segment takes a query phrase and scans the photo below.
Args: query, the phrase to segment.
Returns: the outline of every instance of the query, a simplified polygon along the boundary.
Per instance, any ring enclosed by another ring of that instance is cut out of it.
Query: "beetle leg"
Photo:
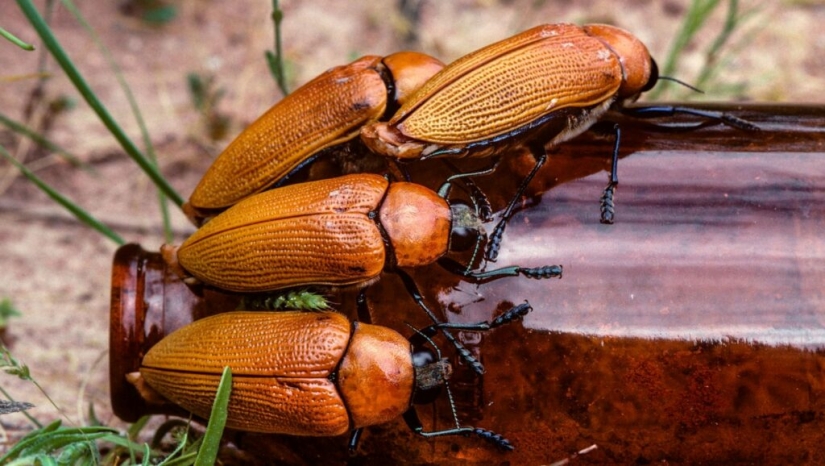
[[[725,113],[677,106],[666,106],[652,106],[621,108],[621,112],[626,115],[638,118],[653,118],[663,116],[673,116],[677,114],[684,114],[697,116],[720,122],[728,126],[747,131],[760,131],[759,127],[748,121]]]
[[[284,186],[288,181],[288,180],[294,176],[303,169],[315,161],[324,151],[322,151],[307,158],[301,162],[294,168],[272,185],[272,188],[278,188]]]
[[[472,283],[480,284],[495,280],[504,277],[519,276],[519,275],[534,279],[562,278],[564,268],[560,265],[550,265],[532,268],[525,268],[518,266],[511,266],[482,272],[472,271],[468,271],[460,264],[456,261],[450,258],[442,257],[436,262],[450,272],[463,277]]]
[[[354,429],[350,437],[348,444],[349,453],[353,455],[356,451],[358,442],[363,431],[363,428]]]
[[[406,288],[414,300],[427,314],[436,326],[442,323],[427,306],[417,286],[411,276],[401,269],[395,271],[402,280]],[[460,357],[466,361],[473,369],[477,374],[483,374],[484,370],[483,366],[464,345],[459,342],[447,329],[441,329],[443,335],[456,349]]]
[[[422,343],[423,336],[433,336],[438,329],[447,329],[473,331],[487,331],[499,326],[510,323],[524,316],[533,310],[529,303],[525,301],[526,302],[513,307],[506,312],[497,317],[493,322],[485,321],[474,323],[462,323],[440,322],[419,330],[410,340],[414,347],[418,343]]]
[[[465,435],[474,434],[496,445],[505,450],[514,450],[513,445],[505,438],[499,434],[485,429],[470,427],[458,427],[454,428],[428,432],[424,431],[423,426],[415,410],[411,408],[402,416],[410,429],[417,434],[427,438],[452,435]]]
[[[615,189],[618,183],[618,177],[617,172],[619,151],[621,140],[621,132],[619,124],[615,123],[613,126],[613,131],[615,135],[614,145],[611,164],[611,171],[607,187],[606,187],[600,200],[600,212],[601,210],[600,222],[604,224],[610,224],[614,223],[615,213],[614,199]]]
[[[528,185],[537,172],[545,162],[547,158],[547,153],[542,144],[532,144],[530,149],[536,160],[536,164],[528,175],[522,181],[516,193],[507,206],[498,223],[489,238],[485,256],[488,261],[495,261],[499,252],[506,223],[512,215],[514,207],[521,198]]]
[[[357,312],[358,317],[359,321],[366,323],[372,323],[371,316],[366,295],[366,291],[369,287],[363,287],[359,292],[356,298]]]
[[[496,171],[500,164],[501,158],[496,156],[493,163],[490,167],[472,172],[458,173],[449,177],[442,185],[436,193],[445,200],[449,195],[454,180],[461,179],[469,195],[471,200],[476,208],[479,219],[484,222],[489,221],[492,217],[492,208],[487,197],[479,187],[474,183],[470,177],[483,176],[491,174]],[[459,171],[457,167],[448,159],[441,159],[445,164],[455,172]]]

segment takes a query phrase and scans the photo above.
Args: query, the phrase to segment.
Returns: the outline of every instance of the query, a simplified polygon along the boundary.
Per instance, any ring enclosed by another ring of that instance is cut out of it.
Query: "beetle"
[[[347,65],[332,68],[301,87],[277,103],[250,125],[218,156],[199,183],[183,209],[194,225],[199,225],[207,218],[249,196],[280,182],[325,151],[330,150],[358,136],[360,127],[367,122],[388,118],[410,94],[444,66],[434,57],[415,52],[399,52],[383,58],[378,56],[365,56]]]
[[[438,328],[486,331],[518,319],[533,310],[527,302],[514,307],[491,322],[468,324],[439,323],[415,332],[409,340],[388,327],[349,321],[344,315],[333,312],[282,311],[278,312],[227,312],[198,320],[169,334],[149,350],[143,359],[138,374],[132,373],[127,377],[146,398],[158,400],[153,392],[201,417],[208,418],[223,368],[229,365],[233,374],[226,426],[238,430],[306,436],[337,436],[352,430],[350,449],[355,449],[362,428],[390,421],[401,416],[416,434],[426,437],[474,434],[508,450],[514,449],[507,439],[489,430],[459,425],[457,418],[455,428],[426,432],[412,405],[433,402],[451,374],[451,365],[434,346],[436,353],[422,346]]]
[[[251,196],[215,217],[197,230],[178,247],[163,245],[164,258],[179,274],[225,290],[246,293],[267,292],[308,285],[345,286],[366,286],[376,280],[385,268],[417,267],[436,262],[465,237],[483,231],[478,219],[466,203],[449,203],[437,193],[421,185],[408,182],[390,182],[384,177],[373,174],[354,174],[281,187]],[[509,267],[490,271],[461,273],[468,279],[484,280],[520,275],[536,278],[561,275],[560,269]]]
[[[407,100],[389,121],[365,125],[361,131],[362,140],[373,152],[405,161],[446,156],[459,157],[479,157],[503,154],[521,147],[527,147],[536,159],[535,165],[505,209],[488,242],[487,259],[496,258],[507,219],[532,178],[547,158],[546,146],[559,144],[584,132],[612,109],[638,116],[684,113],[711,119],[746,130],[759,129],[750,123],[729,115],[681,107],[664,106],[629,109],[624,104],[634,101],[660,79],[656,64],[645,45],[629,32],[613,26],[597,24],[578,26],[571,23],[539,26],[466,55],[441,70]],[[602,223],[612,223],[614,218],[613,195],[617,182],[617,166],[620,131],[618,125],[614,125],[615,141],[610,179],[602,197]]]
[[[462,250],[468,236],[481,235],[483,229],[474,211],[462,202],[448,203],[441,195],[423,186],[408,182],[390,182],[384,177],[373,174],[354,174],[291,185],[263,192],[245,199],[212,219],[196,231],[179,246],[164,245],[160,250],[170,267],[191,284],[202,283],[225,290],[243,293],[262,293],[312,285],[338,287],[356,286],[363,289],[378,279],[384,269],[392,270],[400,276],[416,303],[436,322],[437,318],[427,307],[412,281],[402,268],[423,266],[435,262],[470,281],[483,282],[509,276],[523,276],[535,279],[562,277],[562,266],[545,266],[533,268],[514,266],[485,271],[467,270],[444,256],[449,250]],[[443,333],[457,347],[478,372],[484,371],[448,332]]]

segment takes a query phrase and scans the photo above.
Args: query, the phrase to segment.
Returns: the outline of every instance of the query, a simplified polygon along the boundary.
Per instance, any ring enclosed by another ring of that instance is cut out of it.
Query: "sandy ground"
[[[10,323],[5,340],[15,356],[30,366],[33,375],[71,419],[78,422],[91,402],[102,421],[121,426],[109,410],[107,369],[109,276],[115,244],[79,224],[4,163],[0,162],[0,299],[9,298],[23,315]],[[186,73],[196,72],[214,78],[216,86],[226,92],[217,110],[231,119],[230,137],[281,97],[262,59],[264,51],[273,47],[268,2],[185,0],[177,1],[177,18],[165,25],[152,25],[124,13],[123,5],[142,3],[78,1],[78,5],[114,54],[141,107],[164,172],[178,191],[187,196],[210,161],[230,139],[211,140],[186,88]],[[420,18],[414,23],[400,13],[397,2],[284,1],[283,41],[292,89],[328,68],[365,54],[385,54],[404,48],[423,50],[448,62],[473,49],[543,22],[610,22],[629,29],[649,45],[654,56],[664,57],[689,2],[685,0],[649,1],[580,0],[572,2],[521,0],[470,0],[443,2],[421,0]],[[163,242],[155,191],[80,98],[53,62],[49,62],[50,78],[45,87],[45,103],[66,96],[78,104],[71,110],[53,117],[46,134],[95,169],[93,174],[53,160],[1,129],[0,142],[17,156],[42,165],[36,173],[114,228],[127,240],[153,250]],[[756,13],[734,40],[739,46],[705,98],[822,103],[825,84],[825,5],[820,1],[743,3]],[[127,102],[95,44],[64,8],[57,8],[52,23],[59,39],[111,112],[136,141],[140,137]],[[0,111],[9,118],[22,119],[36,81],[39,52],[27,53],[0,41]],[[44,421],[59,415],[31,385],[3,375],[0,384],[16,398],[37,404],[31,413]],[[33,31],[12,1],[0,3],[0,25],[43,49]],[[703,44],[691,45],[676,76],[691,81],[701,63]],[[28,422],[20,415],[8,415],[0,423],[13,441]],[[28,123],[39,128],[50,115],[42,101]],[[702,41],[709,44],[725,17],[719,10]],[[181,236],[192,230],[181,214],[174,211],[174,227]],[[730,92],[735,85],[744,85],[743,92]]]

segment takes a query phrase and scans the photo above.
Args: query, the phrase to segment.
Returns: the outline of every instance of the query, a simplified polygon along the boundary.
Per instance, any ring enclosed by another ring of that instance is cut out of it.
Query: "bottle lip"
[[[115,415],[127,422],[135,422],[147,411],[146,404],[135,388],[126,380],[126,375],[139,369],[142,352],[142,346],[145,341],[144,324],[147,307],[144,297],[146,290],[146,268],[152,267],[151,254],[136,244],[127,244],[118,249],[113,257],[110,315],[110,393],[112,408]]]
[[[133,422],[148,414],[187,414],[172,405],[149,405],[132,384],[127,381],[126,374],[138,371],[144,354],[167,333],[192,320],[192,303],[199,299],[168,269],[160,254],[147,251],[137,244],[127,244],[116,250],[113,260],[110,310],[110,344],[109,358],[110,396],[113,413],[125,422]],[[172,301],[176,304],[173,309],[167,309]]]

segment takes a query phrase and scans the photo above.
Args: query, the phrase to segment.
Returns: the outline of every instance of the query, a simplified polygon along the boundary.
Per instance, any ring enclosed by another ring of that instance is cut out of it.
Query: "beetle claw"
[[[514,447],[509,440],[501,435],[489,430],[484,429],[480,428],[474,428],[473,433],[485,440],[492,443],[496,444],[498,447],[508,451],[514,450]]]
[[[506,220],[501,220],[494,229],[492,234],[490,235],[485,254],[486,261],[495,262],[498,256],[500,250],[503,234],[506,227]]]
[[[614,201],[615,187],[615,183],[610,183],[604,192],[600,200],[601,208],[601,215],[600,222],[603,224],[613,224],[615,217],[615,206]]]

